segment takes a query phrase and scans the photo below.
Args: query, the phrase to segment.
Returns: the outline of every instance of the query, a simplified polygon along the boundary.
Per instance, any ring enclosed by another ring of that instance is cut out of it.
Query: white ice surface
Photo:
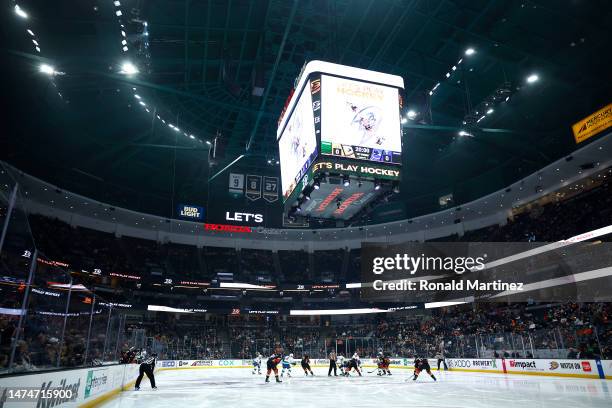
[[[523,408],[542,407],[562,408],[591,407],[612,407],[612,380],[601,380],[458,372],[433,372],[439,380],[435,382],[423,372],[415,383],[411,379],[411,370],[395,369],[392,377],[379,377],[374,374],[366,374],[362,377],[327,377],[327,369],[314,368],[315,376],[306,378],[300,374],[299,366],[294,368],[292,378],[283,378],[283,383],[276,384],[273,376],[270,383],[264,383],[264,375],[252,375],[250,369],[194,369],[161,371],[155,374],[158,390],[151,390],[148,380],[144,378],[140,391],[126,391],[104,404],[104,408],[115,407],[127,408],[136,407],[156,408],[203,407],[298,407],[302,408],[315,407],[378,407],[382,408],[393,407],[464,407],[468,408],[489,407],[519,407]]]

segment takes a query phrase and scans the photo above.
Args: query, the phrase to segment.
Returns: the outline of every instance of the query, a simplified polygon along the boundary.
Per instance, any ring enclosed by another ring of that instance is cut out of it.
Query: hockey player
[[[309,371],[312,377],[314,375],[310,366],[310,360],[308,355],[306,353],[301,360],[301,365],[304,371],[306,376],[308,376]]]
[[[378,355],[378,361],[377,363],[378,371],[377,375],[381,376],[384,375],[391,375],[390,368],[389,370],[390,361],[389,357],[385,355],[381,352],[379,352]]]
[[[282,366],[281,377],[283,377],[285,372],[286,370],[287,372],[288,377],[291,377],[291,366],[296,364],[293,353],[288,354],[290,355],[284,357],[282,361]]]
[[[415,366],[413,381],[417,381],[416,380],[421,371],[425,370],[431,377],[434,381],[437,381],[435,376],[432,374],[430,366],[428,361],[427,358],[420,358],[416,357],[414,363],[414,368]]]
[[[357,352],[356,351],[350,360],[349,360],[347,365],[346,366],[344,374],[345,376],[349,376],[350,371],[353,369],[357,372],[359,376],[362,376],[360,369],[359,370],[360,364],[360,360],[359,356]]]
[[[344,371],[344,370],[346,367],[347,361],[344,356],[340,355],[338,355],[337,358],[337,365],[340,371],[341,375],[343,375]]]
[[[267,363],[267,370],[265,382],[269,382],[270,373],[273,371],[275,375],[276,381],[278,383],[283,382],[279,379],[277,366],[280,361],[281,361],[282,357],[281,357],[280,353],[274,353],[268,358]]]
[[[156,390],[157,389],[155,381],[154,371],[156,360],[157,355],[153,354],[147,358],[146,351],[142,351],[138,359],[141,363],[139,369],[139,375],[137,378],[135,385],[135,389],[136,391],[140,390],[140,384],[145,373],[148,378],[149,378],[152,389]]]
[[[257,374],[261,374],[261,365],[262,357],[261,353],[258,353],[256,357],[252,360],[253,368],[252,372],[253,376],[257,371]]]

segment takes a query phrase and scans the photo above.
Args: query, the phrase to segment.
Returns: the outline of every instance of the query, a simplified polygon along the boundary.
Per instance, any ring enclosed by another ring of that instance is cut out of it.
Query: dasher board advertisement
[[[317,147],[314,123],[312,101],[309,84],[303,90],[293,112],[289,112],[289,118],[285,127],[281,134],[279,141],[279,152],[281,167],[281,181],[283,200],[287,199],[291,193],[296,187],[298,182],[306,172],[317,154]]]
[[[342,78],[322,74],[321,95],[322,112],[321,117],[321,153],[340,157],[373,161],[391,164],[401,164],[401,127],[398,89],[391,87],[350,79]]]

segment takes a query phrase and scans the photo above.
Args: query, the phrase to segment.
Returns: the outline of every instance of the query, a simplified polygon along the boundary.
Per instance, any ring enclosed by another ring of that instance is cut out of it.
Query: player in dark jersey
[[[361,372],[359,368],[359,362],[357,357],[356,359],[354,355],[348,362],[345,369],[344,376],[349,376],[350,371],[353,369],[357,372],[359,376],[362,376]]]
[[[157,354],[152,354],[150,357],[145,354],[147,353],[143,351],[139,357],[139,359],[141,362],[139,369],[139,375],[137,378],[135,385],[135,390],[140,390],[140,384],[145,373],[148,378],[149,378],[152,389],[157,389],[155,381],[154,370],[156,362]]]
[[[420,358],[416,357],[414,363],[414,367],[415,367],[413,380],[416,380],[421,371],[426,371],[431,377],[434,381],[437,381],[435,376],[432,374],[430,366],[428,362],[427,358]]]
[[[384,355],[381,351],[378,355],[378,360],[377,365],[378,371],[377,375],[381,376],[382,375],[392,375],[389,368],[390,362],[390,358],[386,355]]]
[[[308,376],[309,371],[312,377],[314,375],[310,366],[310,362],[309,355],[306,354],[302,357],[301,362],[301,367],[302,367],[304,371],[306,376]]]
[[[277,366],[282,359],[282,355],[279,353],[273,353],[268,359],[266,365],[267,363],[267,371],[265,381],[266,383],[269,382],[270,373],[273,371],[275,375],[276,381],[278,383],[282,382],[279,378]]]

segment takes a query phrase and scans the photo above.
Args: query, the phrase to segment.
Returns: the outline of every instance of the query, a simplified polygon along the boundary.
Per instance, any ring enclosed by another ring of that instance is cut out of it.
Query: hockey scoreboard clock
[[[320,61],[311,61],[305,65],[289,97],[278,122],[277,137],[281,167],[281,186],[284,205],[289,217],[308,216],[313,218],[350,219],[369,203],[386,194],[398,190],[401,173],[402,153],[402,137],[400,115],[402,105],[403,79],[398,76]]]

